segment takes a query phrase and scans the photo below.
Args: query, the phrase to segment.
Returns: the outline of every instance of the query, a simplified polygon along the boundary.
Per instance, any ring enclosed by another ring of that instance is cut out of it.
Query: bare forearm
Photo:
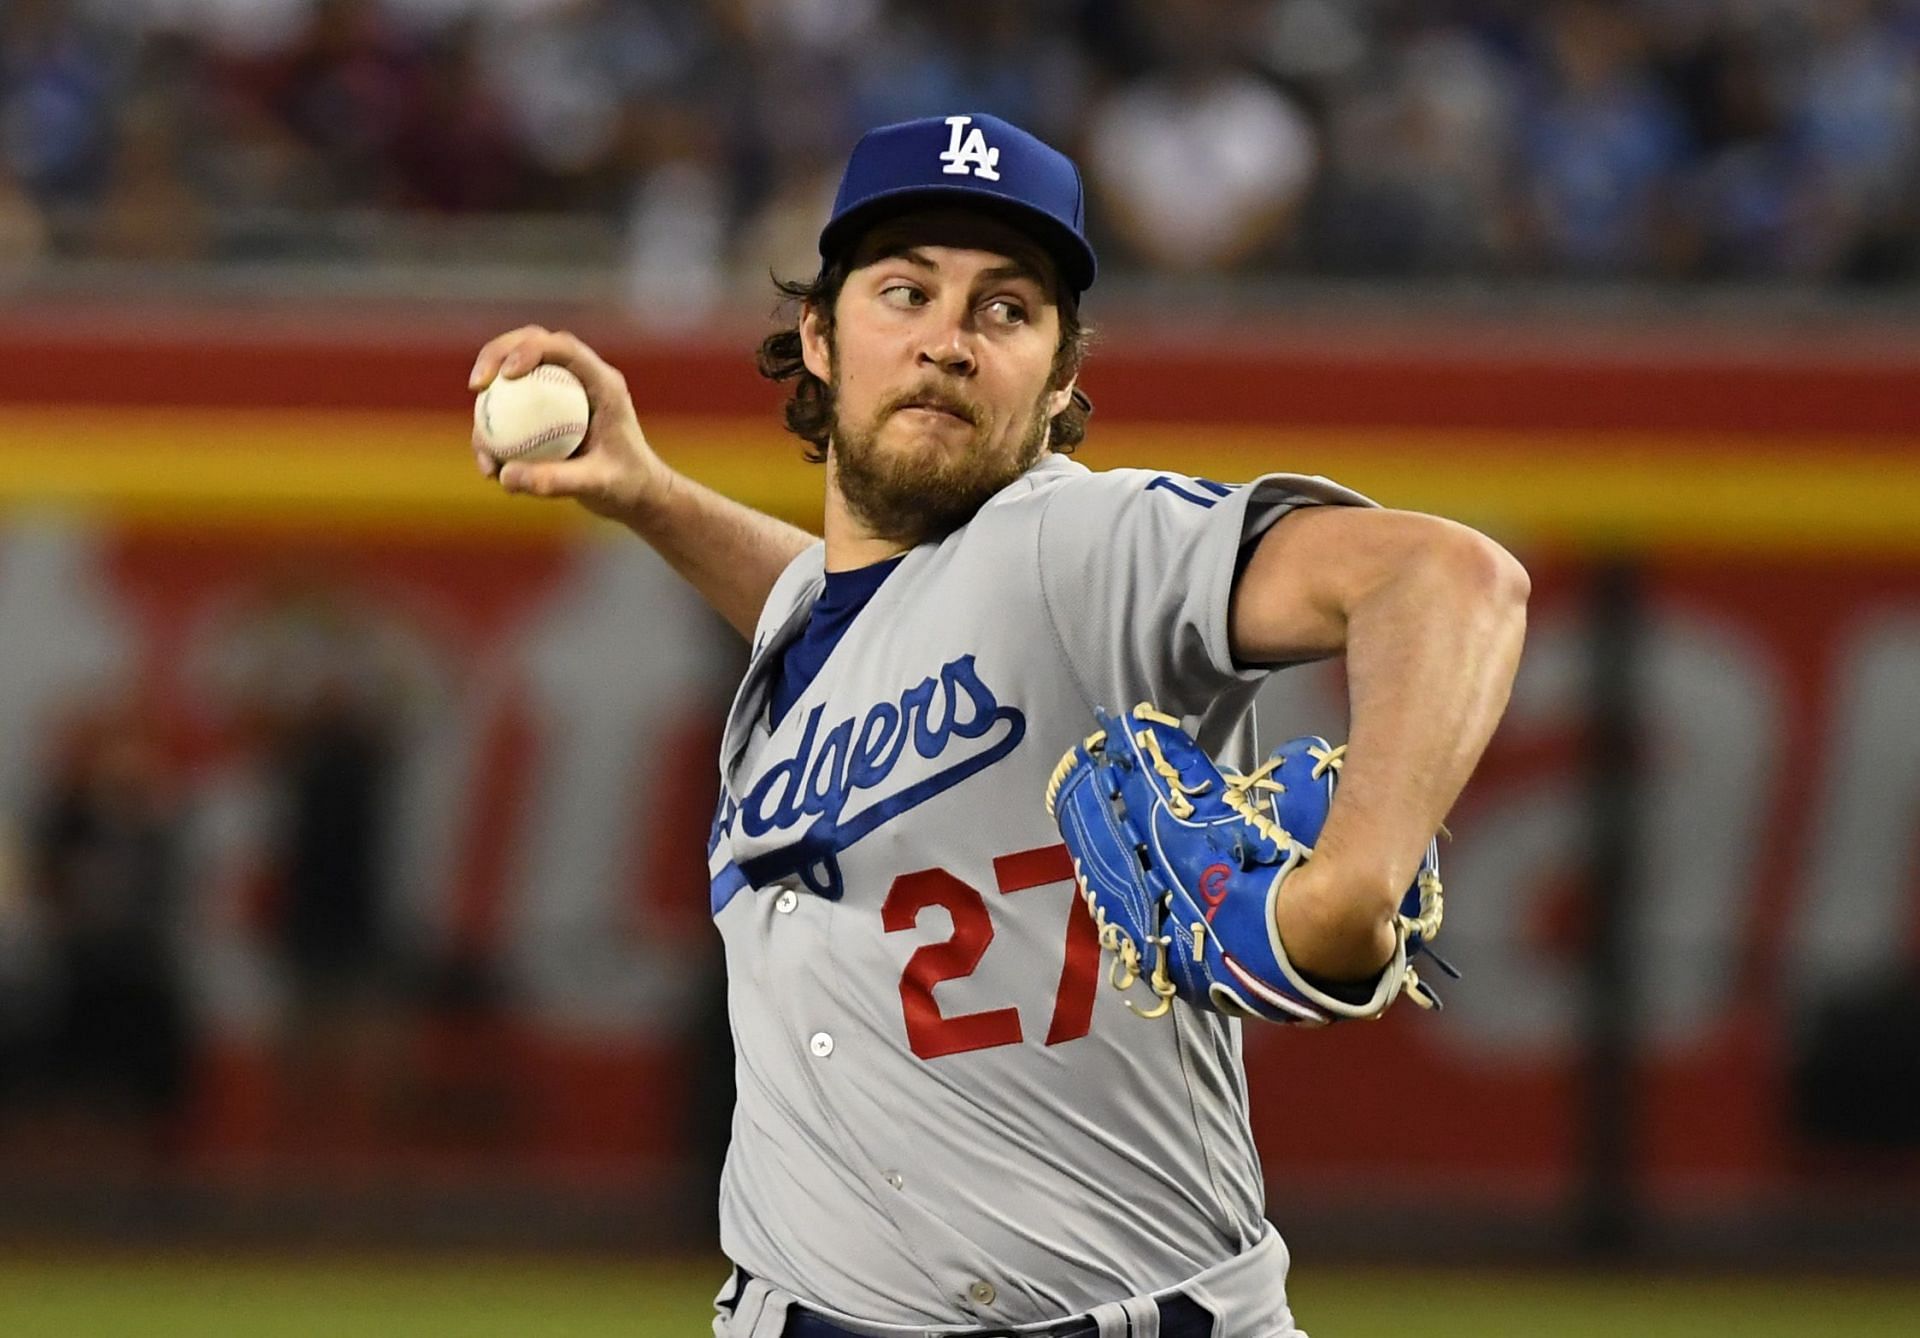
[[[1340,903],[1321,907],[1313,968],[1338,977],[1371,973],[1393,951],[1392,917],[1431,839],[1469,779],[1505,708],[1524,638],[1527,583],[1524,571],[1495,546],[1485,543],[1457,545],[1405,566],[1347,611],[1346,653],[1351,717],[1348,748],[1336,799],[1315,851],[1323,873],[1336,873]]]
[[[773,583],[796,555],[817,539],[806,531],[741,504],[675,472],[649,504],[623,512],[618,518],[653,547],[741,636],[750,639]]]
[[[1470,560],[1416,565],[1351,611],[1346,655],[1351,715],[1349,746],[1336,805],[1322,834],[1321,846],[1355,871],[1375,876],[1387,887],[1404,889],[1412,879],[1425,847],[1464,787],[1502,715],[1518,663],[1525,624],[1525,576],[1490,561]]]

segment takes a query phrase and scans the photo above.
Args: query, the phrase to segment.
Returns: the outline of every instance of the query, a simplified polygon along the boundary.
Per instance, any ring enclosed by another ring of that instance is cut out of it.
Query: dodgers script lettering
[[[1025,737],[1024,713],[1001,703],[979,675],[973,654],[944,664],[938,672],[903,691],[897,703],[884,701],[824,728],[825,705],[816,706],[806,718],[793,753],[770,766],[733,813],[723,813],[722,823],[736,819],[742,832],[753,839],[793,829],[810,817],[812,821],[791,844],[740,862],[740,869],[755,887],[797,872],[812,892],[837,900],[845,890],[836,856],[880,826],[957,785],[1010,754]],[[854,797],[884,791],[910,744],[918,758],[947,764],[890,793],[880,794],[849,814]]]

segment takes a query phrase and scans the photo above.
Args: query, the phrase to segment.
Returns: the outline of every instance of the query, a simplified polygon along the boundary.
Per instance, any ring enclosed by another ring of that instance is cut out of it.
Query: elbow
[[[1524,626],[1527,605],[1531,594],[1531,579],[1524,565],[1499,543],[1468,527],[1443,521],[1444,529],[1430,550],[1425,567],[1446,586],[1448,597],[1464,607],[1480,611],[1503,624]]]
[[[1454,563],[1459,578],[1469,585],[1483,601],[1497,606],[1524,609],[1531,593],[1531,579],[1524,566],[1503,546],[1479,532],[1458,526],[1461,534],[1455,546],[1458,550]]]
[[[1512,610],[1523,619],[1531,594],[1531,578],[1525,566],[1505,548],[1489,539],[1482,540],[1491,553],[1496,571],[1489,584],[1496,600],[1502,607]]]
[[[1362,570],[1367,576],[1355,588],[1350,604],[1389,586],[1422,588],[1427,598],[1458,606],[1523,612],[1531,594],[1531,579],[1524,565],[1499,543],[1469,526],[1447,518],[1416,512],[1361,513],[1384,518],[1382,539],[1372,550],[1375,560]]]

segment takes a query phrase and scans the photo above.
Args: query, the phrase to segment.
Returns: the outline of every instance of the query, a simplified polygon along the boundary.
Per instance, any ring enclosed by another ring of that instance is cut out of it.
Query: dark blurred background
[[[1102,256],[1088,465],[1148,464],[1227,480],[1291,468],[1485,527],[1535,572],[1533,632],[1511,714],[1451,826],[1448,1012],[1312,1036],[1250,1030],[1248,1052],[1273,1215],[1302,1259],[1438,1257],[1470,1268],[1536,1262],[1911,1272],[1920,1264],[1920,8],[1920,0],[974,0],[0,0],[0,1245],[706,1250],[730,1104],[728,1040],[703,857],[717,732],[741,649],[638,542],[557,508],[499,496],[467,459],[465,370],[483,339],[527,320],[579,330],[629,374],[649,436],[670,462],[758,506],[817,525],[820,489],[750,364],[781,276],[805,276],[845,151],[868,124],[959,110],[1003,114],[1077,155]],[[1262,699],[1268,737],[1344,728],[1338,666],[1282,674]]]

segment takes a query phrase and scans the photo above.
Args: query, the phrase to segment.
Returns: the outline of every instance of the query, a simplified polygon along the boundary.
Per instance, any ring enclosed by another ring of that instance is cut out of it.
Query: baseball
[[[588,429],[589,401],[581,381],[571,371],[556,365],[544,364],[517,378],[498,377],[477,395],[475,410],[475,442],[497,461],[544,461],[565,458],[580,446]]]

